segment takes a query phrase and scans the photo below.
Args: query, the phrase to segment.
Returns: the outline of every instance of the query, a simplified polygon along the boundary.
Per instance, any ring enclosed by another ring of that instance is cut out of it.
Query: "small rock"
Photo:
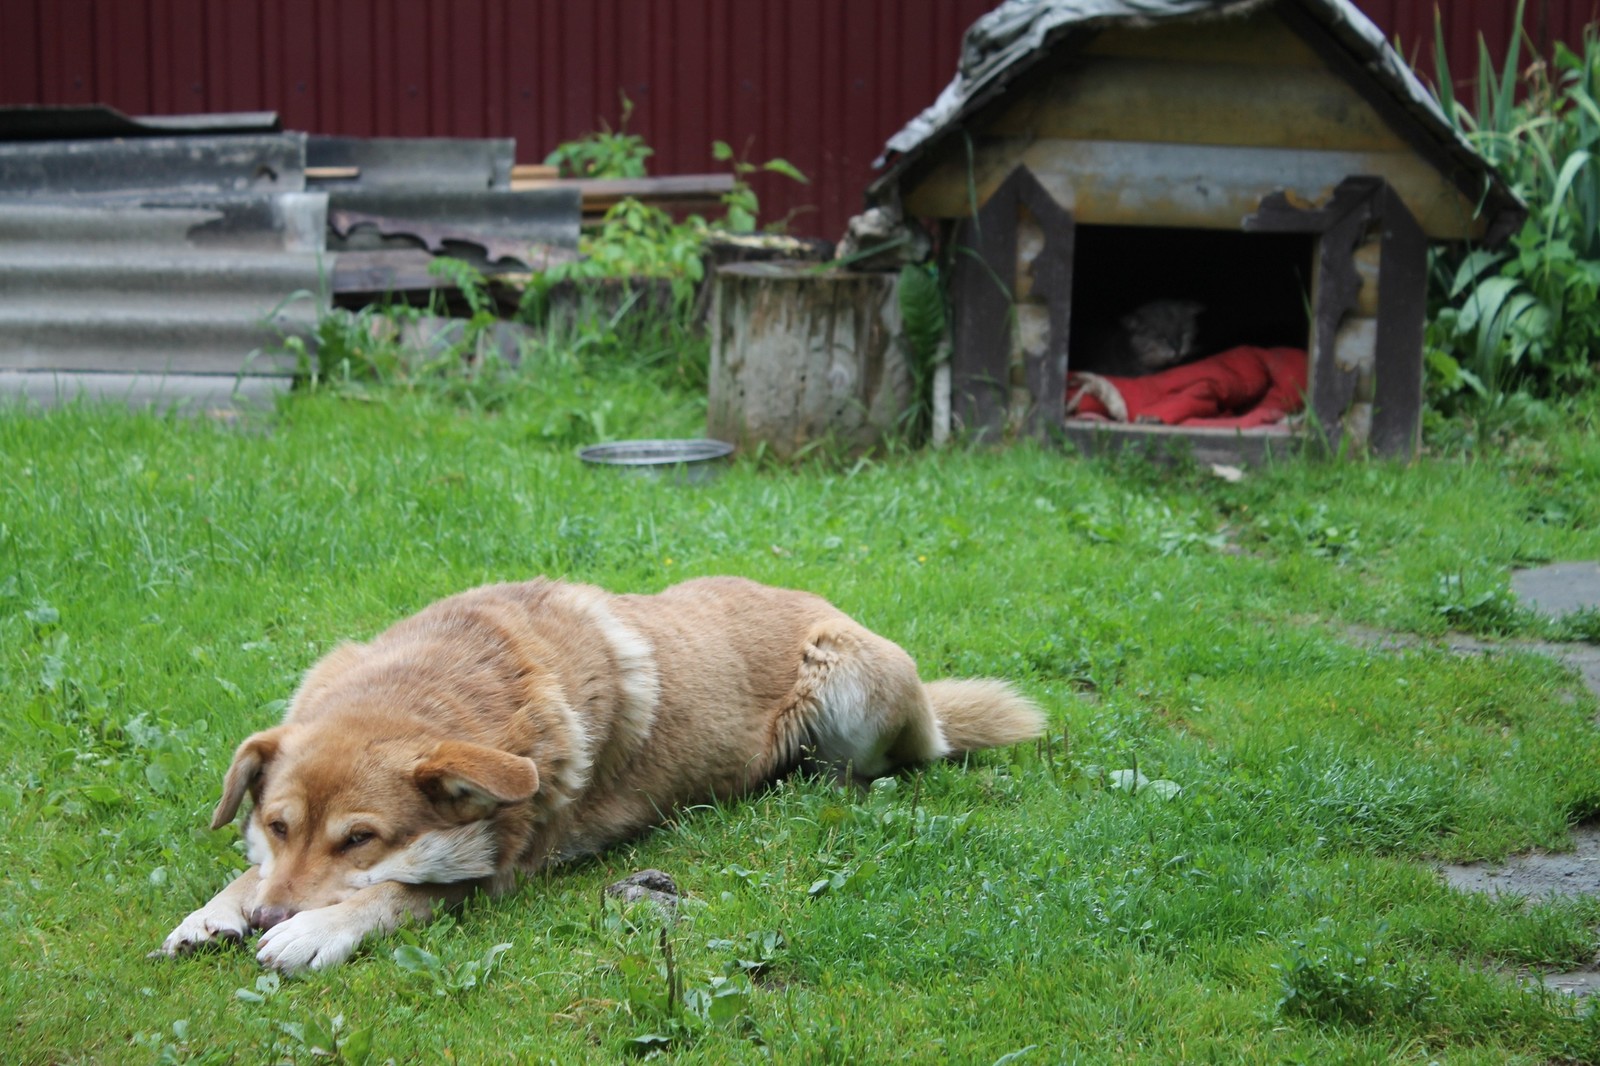
[[[628,903],[649,899],[669,915],[675,914],[681,894],[673,879],[665,872],[655,869],[647,869],[634,873],[604,888],[605,894]]]

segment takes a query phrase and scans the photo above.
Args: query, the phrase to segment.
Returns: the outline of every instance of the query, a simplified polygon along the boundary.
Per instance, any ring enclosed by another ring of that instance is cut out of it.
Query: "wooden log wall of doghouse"
[[[1243,224],[1246,232],[1318,234],[1309,354],[1312,427],[1329,450],[1343,448],[1386,455],[1410,455],[1418,448],[1423,384],[1422,340],[1425,324],[1427,243],[1419,225],[1394,190],[1380,178],[1351,178],[1340,184],[1330,201],[1321,208],[1297,207],[1280,194],[1268,198]]]
[[[1073,228],[1071,216],[1052,199],[1026,167],[1018,167],[973,216],[958,226],[951,284],[953,306],[952,415],[963,429],[978,439],[995,438],[1020,428],[1036,434],[1059,426],[1063,421],[1073,266]]]

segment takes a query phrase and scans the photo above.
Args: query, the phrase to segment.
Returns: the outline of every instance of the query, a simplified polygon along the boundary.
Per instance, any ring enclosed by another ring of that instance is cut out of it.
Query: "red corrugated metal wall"
[[[279,111],[287,128],[354,135],[515,136],[522,162],[538,162],[555,144],[620,118],[619,90],[636,104],[629,127],[655,146],[652,173],[711,171],[710,142],[725,139],[755,161],[782,155],[813,178],[805,189],[771,175],[756,182],[768,218],[794,210],[794,231],[835,238],[859,203],[875,157],[890,134],[935,97],[954,72],[962,31],[992,0],[306,0],[0,0],[0,104],[105,102],[132,114],[267,109]],[[1484,33],[1498,56],[1509,33],[1516,0],[1449,0],[1443,16],[1455,74],[1475,70],[1476,36]],[[1406,52],[1431,70],[1434,3],[1429,0],[1360,0],[1360,5]],[[1526,26],[1540,39],[1577,41],[1598,0],[1527,0]]]

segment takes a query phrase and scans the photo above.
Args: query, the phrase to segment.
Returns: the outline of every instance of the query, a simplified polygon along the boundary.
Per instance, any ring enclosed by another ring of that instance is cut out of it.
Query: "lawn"
[[[605,1062],[657,1051],[673,1062],[1583,1062],[1600,1060],[1600,1016],[1518,977],[1593,961],[1600,900],[1530,902],[1461,896],[1442,886],[1430,864],[1566,845],[1569,827],[1600,812],[1600,742],[1595,701],[1562,667],[1534,655],[1456,656],[1439,646],[1377,651],[1372,630],[1438,637],[1452,626],[1507,637],[1570,637],[1518,610],[1506,591],[1511,568],[1543,560],[1600,558],[1600,401],[1575,405],[1556,426],[1511,443],[1396,464],[1283,462],[1231,484],[1195,467],[1076,459],[1046,447],[894,453],[873,462],[817,458],[791,469],[744,461],[700,487],[630,479],[581,465],[573,446],[595,438],[697,434],[704,402],[664,369],[591,370],[570,354],[536,359],[489,395],[394,389],[299,396],[269,418],[228,425],[82,409],[0,412],[0,1018],[8,1063],[329,1062],[498,1062]],[[521,893],[367,945],[347,967],[279,983],[240,951],[161,962],[145,958],[172,926],[244,865],[237,831],[205,829],[233,745],[278,716],[300,673],[343,637],[365,637],[437,597],[478,583],[547,574],[638,592],[717,572],[814,590],[910,650],[926,676],[994,675],[1012,679],[1050,711],[1050,742],[927,768],[858,794],[796,779],[742,806],[691,812],[637,843],[532,880]],[[646,866],[669,871],[687,895],[676,922],[603,900],[602,886]]]

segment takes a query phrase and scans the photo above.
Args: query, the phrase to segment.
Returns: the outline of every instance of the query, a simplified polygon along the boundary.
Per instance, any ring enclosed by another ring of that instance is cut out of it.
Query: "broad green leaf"
[[[767,161],[762,165],[763,169],[781,174],[801,184],[809,184],[809,180],[804,173],[786,160],[781,158],[774,158]]]
[[[930,266],[908,264],[901,269],[898,281],[898,297],[903,329],[908,344],[919,365],[925,367],[933,365],[946,329],[946,316],[943,293],[936,270]]]

